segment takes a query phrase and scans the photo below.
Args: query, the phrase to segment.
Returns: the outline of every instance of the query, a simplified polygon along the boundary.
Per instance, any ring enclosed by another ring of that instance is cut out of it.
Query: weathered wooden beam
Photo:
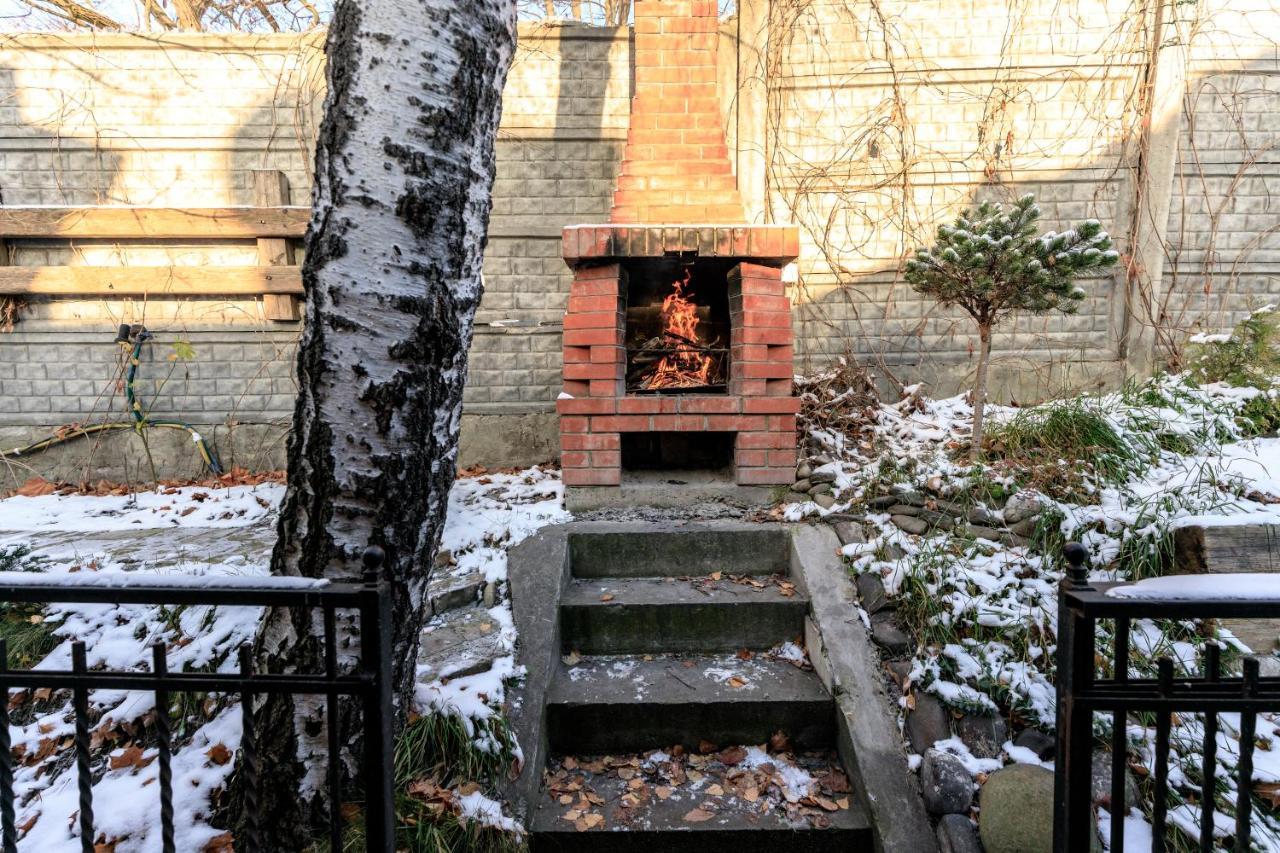
[[[1190,526],[1178,528],[1174,531],[1174,569],[1179,573],[1223,573],[1280,572],[1280,525],[1245,525],[1205,526]]]
[[[255,170],[253,174],[254,180],[254,202],[265,208],[276,208],[286,204],[289,196],[287,176],[279,170]],[[292,266],[294,262],[294,253],[292,245],[288,239],[273,237],[260,237],[257,242],[259,264],[263,266]],[[281,294],[265,294],[263,305],[264,314],[268,320],[279,322],[293,322],[300,318],[297,299],[293,295]]]
[[[207,208],[0,206],[0,238],[46,239],[142,239],[275,238],[299,238],[304,235],[310,215],[310,208],[280,206]]]
[[[273,294],[301,295],[303,291],[300,269],[296,267],[274,266],[205,267],[201,266],[79,267],[56,266],[52,267],[0,267],[0,295],[113,296],[219,296]]]

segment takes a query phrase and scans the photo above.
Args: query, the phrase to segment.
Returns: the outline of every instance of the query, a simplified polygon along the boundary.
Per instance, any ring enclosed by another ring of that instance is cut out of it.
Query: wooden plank
[[[118,207],[42,207],[0,206],[0,238],[101,239],[196,239],[221,238],[299,238],[304,235],[310,216],[310,208],[281,206],[202,208]]]
[[[294,267],[214,267],[192,266],[122,267],[0,267],[0,295],[115,296],[219,296],[273,294],[302,295],[301,269]]]
[[[1174,530],[1174,568],[1177,573],[1223,573],[1280,572],[1280,525],[1235,525],[1231,526],[1189,526]]]
[[[289,195],[287,176],[279,170],[254,170],[254,202],[263,208],[281,207],[287,202]],[[273,237],[260,237],[257,242],[259,266],[290,266],[294,264],[294,254],[292,245],[288,239]],[[263,304],[264,314],[268,320],[279,322],[294,322],[300,319],[298,301],[294,296],[282,294],[265,294]]]

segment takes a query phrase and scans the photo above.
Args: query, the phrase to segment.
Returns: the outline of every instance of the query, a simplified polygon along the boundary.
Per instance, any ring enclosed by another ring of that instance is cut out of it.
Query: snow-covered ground
[[[1051,732],[1056,713],[1053,665],[1059,561],[1030,548],[936,530],[923,537],[904,533],[884,512],[868,511],[865,499],[877,494],[911,493],[933,499],[983,506],[998,520],[1004,500],[1015,492],[1036,502],[1064,541],[1075,539],[1088,546],[1095,580],[1125,580],[1135,571],[1156,572],[1160,548],[1174,528],[1190,525],[1279,524],[1280,514],[1280,438],[1242,439],[1235,417],[1243,403],[1260,391],[1217,386],[1193,387],[1177,378],[1168,377],[1092,401],[1092,406],[1141,460],[1116,477],[1087,477],[1055,498],[1027,489],[1028,471],[998,463],[972,468],[963,452],[971,427],[972,411],[962,397],[933,401],[909,390],[904,401],[875,409],[859,436],[814,430],[813,436],[835,459],[837,501],[829,509],[810,503],[788,505],[784,515],[793,521],[844,512],[865,513],[866,542],[846,545],[843,551],[853,572],[878,574],[920,642],[902,700],[905,710],[911,690],[926,690],[960,713],[999,712]],[[1145,672],[1157,656],[1168,655],[1185,668],[1196,669],[1206,638],[1174,626],[1140,622],[1134,625],[1134,667]],[[1126,595],[1137,596],[1173,591],[1182,597],[1196,594],[1195,585],[1209,583],[1221,595],[1258,597],[1263,584],[1223,580],[1219,574],[1211,581],[1164,578],[1145,581]],[[1182,714],[1174,735],[1174,784],[1198,777],[1200,722]],[[959,756],[976,779],[1007,762],[1039,762],[1032,753],[1007,742],[999,759],[975,760],[957,739],[936,746]],[[1224,719],[1217,752],[1226,788],[1219,803],[1233,804],[1237,728]],[[1280,822],[1255,809],[1255,845],[1280,851]],[[1153,732],[1134,727],[1130,732],[1132,751],[1150,769],[1154,751]],[[1188,802],[1170,815],[1194,840],[1199,811]],[[1260,739],[1269,744],[1280,736],[1275,714],[1259,719]],[[1149,828],[1135,812],[1125,823],[1128,838],[1149,837]],[[988,408],[989,423],[1007,423],[1019,415],[1015,408]],[[1254,781],[1270,784],[1278,767],[1255,765]],[[1229,632],[1215,628],[1219,643],[1239,645]],[[1063,475],[1077,475],[1080,465],[1062,462]],[[1100,623],[1100,648],[1106,648],[1109,628]],[[1234,820],[1219,816],[1219,831]],[[1280,592],[1269,578],[1264,589]]]
[[[69,584],[120,585],[136,582],[186,584],[206,582],[259,583],[267,579],[275,516],[284,486],[269,483],[255,486],[165,488],[158,492],[99,496],[49,494],[0,500],[0,555],[24,545],[33,550],[6,582],[63,575]],[[86,641],[90,666],[149,671],[153,642],[168,641],[170,671],[208,667],[227,672],[236,666],[234,649],[254,636],[261,608],[157,608],[133,605],[65,605],[47,608],[42,617],[60,642],[38,666],[69,670],[71,639]],[[151,693],[101,690],[90,694],[90,705],[100,717],[91,734],[96,749],[101,743],[94,793],[98,839],[118,853],[147,853],[160,850],[156,749],[134,746],[134,734],[147,725],[154,703]],[[22,698],[13,708],[12,742],[22,755],[17,772],[19,849],[36,853],[79,851],[77,776],[67,759],[74,720],[61,696],[43,692]],[[545,524],[565,519],[558,475],[537,469],[460,479],[451,494],[443,541],[463,571],[477,571],[501,586],[506,576],[505,549]],[[227,783],[240,737],[240,717],[233,697],[211,697],[187,709],[197,727],[173,758],[177,849],[197,852],[216,845],[221,832],[209,824],[212,796]],[[500,625],[507,654],[485,673],[449,680],[447,670],[418,688],[420,710],[457,715],[484,741],[484,724],[502,699],[503,680],[516,674],[509,602],[502,595],[489,613]],[[473,791],[458,796],[463,818],[511,828],[498,804]]]

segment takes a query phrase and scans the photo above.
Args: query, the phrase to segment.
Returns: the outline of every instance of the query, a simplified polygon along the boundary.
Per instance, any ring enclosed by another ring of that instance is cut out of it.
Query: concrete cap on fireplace
[[[796,225],[694,224],[601,224],[568,226],[563,229],[563,256],[569,266],[606,263],[621,259],[686,255],[701,258],[738,258],[769,266],[785,266],[799,255],[799,229]]]

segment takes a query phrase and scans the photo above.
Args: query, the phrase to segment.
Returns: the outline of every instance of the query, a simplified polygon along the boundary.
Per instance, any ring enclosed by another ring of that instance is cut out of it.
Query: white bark
[[[401,719],[412,687],[417,638],[425,613],[426,586],[454,473],[466,360],[481,289],[481,263],[488,221],[501,93],[515,45],[514,0],[340,0],[327,43],[329,90],[317,147],[313,214],[303,272],[308,298],[298,363],[300,389],[289,447],[289,479],[272,566],[273,573],[358,580],[361,553],[370,543],[384,547],[394,587],[393,663]],[[274,669],[303,668],[318,659],[316,622],[293,613],[272,613],[258,640],[260,664]],[[283,739],[268,759],[267,778],[285,773],[300,781],[301,764],[312,752],[309,737]],[[264,709],[277,730],[308,715],[310,708],[272,699]]]

